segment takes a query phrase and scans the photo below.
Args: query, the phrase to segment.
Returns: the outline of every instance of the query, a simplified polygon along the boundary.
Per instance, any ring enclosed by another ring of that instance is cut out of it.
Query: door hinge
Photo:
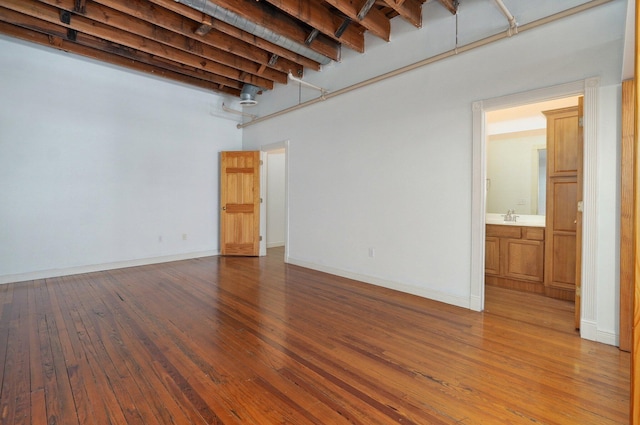
[[[579,212],[583,212],[584,210],[584,202],[582,201],[578,201],[577,206],[577,211]]]
[[[260,203],[263,203],[263,198],[260,198]]]
[[[580,297],[581,295],[581,287],[579,286],[577,286],[575,290],[575,292],[576,296]]]
[[[260,160],[260,165],[262,166],[264,164],[263,160]]]
[[[584,127],[584,117],[579,117],[579,127]]]
[[[261,236],[260,235],[259,240],[262,241],[263,237]]]

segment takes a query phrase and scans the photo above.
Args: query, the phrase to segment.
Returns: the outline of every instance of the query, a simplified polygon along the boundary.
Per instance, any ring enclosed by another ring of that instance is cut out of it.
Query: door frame
[[[584,95],[584,135],[583,184],[584,198],[582,257],[587,258],[596,258],[597,246],[596,231],[597,227],[596,218],[597,205],[596,192],[592,189],[596,187],[596,173],[597,111],[600,82],[598,76],[570,83],[478,101],[472,104],[473,125],[472,206],[471,286],[469,304],[471,309],[481,312],[484,308],[485,285],[484,272],[485,249],[484,242],[485,238],[486,184],[486,148],[485,113],[489,111],[573,96]],[[585,339],[597,341],[596,302],[596,263],[582,261],[582,295],[580,336]]]
[[[289,140],[285,140],[280,142],[260,145],[261,157],[266,158],[268,153],[274,151],[284,150],[285,160],[285,183],[284,194],[285,198],[284,219],[284,234],[285,248],[284,261],[288,264],[289,252],[289,174]],[[263,237],[260,243],[260,256],[265,256],[267,252],[266,242],[267,238],[267,226],[266,207],[268,202],[267,195],[268,191],[267,188],[266,167],[268,167],[268,160],[263,162],[261,169],[261,196],[263,200],[263,209],[264,213],[261,212],[260,222],[261,234]]]

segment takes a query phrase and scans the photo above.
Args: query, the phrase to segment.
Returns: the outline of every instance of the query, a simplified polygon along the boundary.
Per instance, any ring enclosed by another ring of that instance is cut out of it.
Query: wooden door
[[[577,243],[577,227],[578,193],[582,191],[578,186],[578,175],[581,174],[582,163],[579,157],[580,146],[578,107],[571,107],[545,112],[547,119],[547,202],[545,252],[545,293],[549,296],[573,301],[578,293],[576,283],[576,260],[581,253]]]
[[[634,108],[635,86],[634,80],[627,80],[622,82],[622,124],[621,129],[622,139],[620,156],[621,160],[621,180],[620,184],[621,190],[620,245],[620,293],[619,346],[621,350],[631,351],[632,345],[633,292],[635,259],[634,244],[634,200],[635,182],[634,177],[635,159],[635,115]]]
[[[638,137],[640,133],[640,96],[635,89],[633,95],[633,115],[632,119],[634,129],[631,143],[634,148],[631,153],[633,157],[632,169],[634,186],[632,191],[633,215],[634,226],[632,236],[632,242],[634,250],[633,261],[632,287],[631,292],[632,303],[631,332],[631,360],[630,425],[640,425],[640,366],[639,362],[640,356],[640,261],[638,253],[640,252],[640,206],[640,150],[638,146]],[[640,82],[640,0],[635,1],[635,55],[634,59],[635,65],[634,80]]]
[[[221,184],[221,210],[220,243],[222,255],[249,256],[259,256],[260,231],[260,151],[242,151],[240,152],[221,152],[221,174],[220,178]]]

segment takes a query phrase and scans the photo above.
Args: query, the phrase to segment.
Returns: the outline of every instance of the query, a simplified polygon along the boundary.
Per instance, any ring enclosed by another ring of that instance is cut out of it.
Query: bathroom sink
[[[521,215],[516,213],[517,218],[515,222],[513,221],[504,221],[504,214],[487,213],[485,219],[486,224],[514,226],[545,227],[545,221],[546,217],[538,215]]]

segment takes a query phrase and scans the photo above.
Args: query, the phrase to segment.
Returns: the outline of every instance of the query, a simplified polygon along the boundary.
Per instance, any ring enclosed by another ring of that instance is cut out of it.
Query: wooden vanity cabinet
[[[540,227],[491,225],[487,223],[486,228],[485,263],[485,284],[530,292],[545,293],[544,280],[544,237],[545,229]]]

